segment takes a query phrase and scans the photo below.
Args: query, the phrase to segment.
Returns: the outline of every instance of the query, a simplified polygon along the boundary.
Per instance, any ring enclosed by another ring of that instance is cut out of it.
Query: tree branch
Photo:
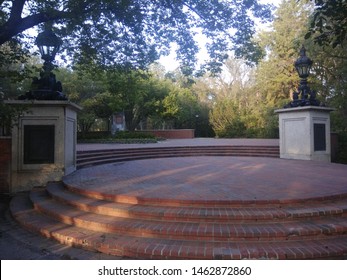
[[[19,18],[12,18],[12,20],[7,21],[4,25],[0,26],[0,45],[8,41],[13,37],[28,29],[33,27],[41,23],[43,23],[64,18],[68,18],[73,15],[69,12],[57,11],[54,13],[45,13],[45,12],[32,15],[28,16],[24,18],[19,17]],[[12,11],[11,14],[12,16]]]
[[[39,12],[39,13],[30,15],[24,18],[21,17],[22,15],[24,5],[27,0],[14,0],[13,3],[8,21],[0,26],[0,45],[10,40],[10,39],[26,30],[35,26],[41,23],[63,19],[73,18],[77,14],[75,13],[86,14],[92,12],[95,8],[95,1],[91,0],[80,2],[80,5],[74,9],[70,11],[66,11],[52,10]]]
[[[24,5],[26,1],[27,0],[14,0],[13,3],[11,10],[10,16],[8,21],[11,22],[15,22],[21,18],[22,13]]]

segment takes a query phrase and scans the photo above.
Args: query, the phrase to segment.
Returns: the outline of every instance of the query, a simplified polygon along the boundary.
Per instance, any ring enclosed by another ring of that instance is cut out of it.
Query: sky
[[[160,64],[164,66],[166,71],[173,71],[179,67],[179,63],[176,59],[175,48],[176,50],[176,45],[172,43],[171,52],[168,56],[162,56],[158,61]],[[202,64],[207,58],[208,57],[206,49],[204,46],[206,43],[206,37],[204,37],[201,33],[196,35],[196,37],[195,37],[199,44],[200,51],[197,56],[198,58],[198,64]],[[261,0],[258,2],[265,4],[273,4],[274,6],[278,6],[283,0]],[[261,29],[261,26],[257,27]]]

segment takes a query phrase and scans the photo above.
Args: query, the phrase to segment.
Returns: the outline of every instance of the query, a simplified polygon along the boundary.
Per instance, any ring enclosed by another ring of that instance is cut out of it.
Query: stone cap
[[[304,106],[300,107],[296,107],[290,108],[278,109],[273,112],[277,113],[294,112],[298,111],[302,112],[303,111],[323,111],[330,112],[335,110],[335,109],[330,107],[314,106]]]
[[[68,107],[73,110],[76,111],[81,111],[83,108],[80,106],[74,103],[69,101],[51,100],[5,100],[4,103],[10,105],[19,105],[30,106],[35,105],[44,107],[59,106],[64,107]]]

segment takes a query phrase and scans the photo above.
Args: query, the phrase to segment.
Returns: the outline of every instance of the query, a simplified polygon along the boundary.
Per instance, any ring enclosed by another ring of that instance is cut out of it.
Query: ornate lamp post
[[[56,55],[60,49],[61,43],[61,41],[52,30],[48,29],[37,35],[36,44],[38,47],[42,58],[45,62],[43,67],[44,71],[49,73],[53,70],[53,66],[52,62],[54,61]]]
[[[306,56],[306,50],[303,45],[300,51],[300,57],[296,60],[295,64],[294,64],[300,78],[306,80],[309,75],[310,70],[313,63],[311,59]]]
[[[290,107],[307,106],[320,106],[320,102],[316,98],[316,92],[309,87],[307,81],[308,75],[309,77],[311,67],[313,63],[311,59],[306,56],[306,50],[303,45],[300,51],[300,57],[296,60],[295,64],[294,64],[300,78],[300,84],[298,88],[298,92],[293,92],[293,101],[289,103],[289,104],[285,106],[286,108]],[[299,99],[299,95],[301,95],[301,99]]]
[[[25,94],[20,96],[19,99],[40,100],[68,100],[62,92],[62,86],[60,81],[56,81],[55,75],[51,72],[54,68],[53,62],[57,53],[60,49],[62,42],[60,38],[50,29],[45,29],[42,33],[38,34],[36,39],[36,43],[39,49],[42,59],[44,60],[43,71],[40,72],[40,78],[35,77],[33,80],[30,91]]]

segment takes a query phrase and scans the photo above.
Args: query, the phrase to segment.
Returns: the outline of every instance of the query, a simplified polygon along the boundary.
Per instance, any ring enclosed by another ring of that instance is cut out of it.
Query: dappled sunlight
[[[323,185],[321,177],[316,174],[323,173],[327,166],[323,164],[305,162],[301,161],[264,158],[238,157],[202,157],[167,158],[133,161],[115,165],[111,164],[79,170],[65,182],[72,185],[78,192],[82,192],[95,198],[115,201],[133,205],[144,203],[175,205],[182,202],[189,203],[200,200],[215,201],[242,200],[255,201],[304,199],[310,197],[319,197],[324,196],[330,192],[337,193],[347,193],[347,181],[338,174],[345,174],[345,167],[335,168],[324,177],[329,177],[330,181],[337,180],[337,182],[330,187]],[[128,215],[124,211],[123,215]]]
[[[163,257],[175,255],[186,259],[188,251],[183,244],[188,244],[201,251],[200,256],[214,256],[214,248],[225,247],[240,244],[249,250],[254,250],[254,258],[259,258],[258,251],[249,245],[253,244],[263,252],[267,241],[272,241],[268,251],[273,253],[273,244],[278,244],[281,251],[286,246],[296,243],[323,240],[340,240],[347,227],[344,215],[347,200],[346,167],[337,166],[326,176],[322,175],[332,166],[274,159],[268,159],[233,157],[194,157],[192,158],[159,159],[127,163],[120,166],[108,165],[91,168],[75,182],[70,177],[70,182],[74,186],[65,186],[60,182],[52,182],[45,188],[37,188],[30,193],[31,202],[35,205],[35,210],[23,211],[19,216],[31,221],[25,226],[62,243],[94,249],[103,253],[138,257]],[[93,176],[93,183],[86,186],[78,184],[88,172]],[[109,178],[100,183],[96,175],[100,174],[98,168],[110,172]],[[54,220],[49,226],[41,224],[48,219]],[[30,209],[31,205],[17,204],[24,209]],[[329,248],[335,248],[333,244],[324,246],[324,252]],[[340,194],[332,200],[331,195]]]
[[[231,169],[239,170],[244,173],[249,174],[256,173],[262,170],[265,166],[265,164],[263,163],[258,163],[254,162],[256,163],[250,163],[244,164],[238,163],[240,164],[234,164],[228,167]]]

